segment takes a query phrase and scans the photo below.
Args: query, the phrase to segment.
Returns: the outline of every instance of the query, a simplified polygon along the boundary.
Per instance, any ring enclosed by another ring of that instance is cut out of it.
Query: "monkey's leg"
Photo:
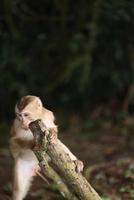
[[[35,164],[35,163],[30,161],[24,160],[20,158],[19,157],[16,161],[14,171],[14,179],[13,196],[13,200],[22,200],[26,195],[30,187],[31,182],[33,177],[35,174],[33,174],[33,168]]]

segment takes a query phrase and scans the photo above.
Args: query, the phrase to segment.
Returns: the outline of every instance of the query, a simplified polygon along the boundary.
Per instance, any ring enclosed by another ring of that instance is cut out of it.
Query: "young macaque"
[[[44,107],[39,97],[33,96],[28,95],[21,98],[17,103],[15,107],[15,111],[16,117],[14,121],[13,125],[11,129],[10,148],[11,153],[14,159],[14,174],[13,195],[12,200],[23,200],[26,195],[32,181],[33,177],[39,174],[40,169],[38,160],[32,150],[35,146],[34,139],[33,135],[29,128],[29,123],[38,119],[41,119],[51,134],[50,141],[54,145],[57,141],[57,127],[55,124],[55,119],[53,114],[54,113]],[[76,166],[76,171],[79,172],[83,170],[83,163],[76,158],[64,144],[63,145],[65,150],[69,155],[71,159],[72,160],[73,160]]]

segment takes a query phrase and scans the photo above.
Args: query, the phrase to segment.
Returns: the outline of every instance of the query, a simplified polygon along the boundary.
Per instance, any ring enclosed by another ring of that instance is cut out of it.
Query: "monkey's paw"
[[[83,171],[84,165],[82,161],[80,160],[75,160],[74,162],[76,166],[76,172],[80,173],[81,172]]]

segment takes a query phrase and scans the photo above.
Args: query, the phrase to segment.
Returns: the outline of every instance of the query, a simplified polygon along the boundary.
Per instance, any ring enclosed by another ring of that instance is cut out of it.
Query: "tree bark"
[[[64,181],[65,181],[72,194],[78,198],[76,199],[85,200],[101,200],[100,196],[97,193],[92,187],[81,173],[77,173],[75,169],[76,167],[74,163],[64,149],[62,144],[60,140],[58,139],[56,144],[51,144],[49,136],[49,132],[41,120],[37,120],[33,122],[32,122],[29,126],[36,140],[40,141],[41,143],[40,153],[42,158],[44,159],[44,157],[43,155],[45,151],[50,157],[52,162],[57,168]],[[69,199],[68,197],[65,198]]]
[[[43,172],[43,174],[46,174],[44,175],[53,181],[53,182],[57,187],[59,191],[63,197],[69,200],[78,200],[78,198],[72,193],[71,193],[66,185],[58,174],[48,163],[50,159],[45,151],[41,151],[43,150],[41,149],[34,148],[33,150],[39,161],[39,164]],[[48,184],[50,183],[46,180],[44,181],[48,182]]]

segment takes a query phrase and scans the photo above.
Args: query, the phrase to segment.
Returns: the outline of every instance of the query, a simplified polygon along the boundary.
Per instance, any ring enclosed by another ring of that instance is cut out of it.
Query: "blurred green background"
[[[53,111],[56,116],[59,129],[59,137],[71,150],[79,159],[83,160],[85,165],[84,174],[103,199],[114,200],[129,200],[134,198],[134,162],[133,158],[134,146],[134,52],[134,0],[79,0],[75,1],[71,0],[40,0],[36,1],[32,0],[1,0],[0,3],[0,159],[0,172],[1,176],[0,187],[0,199],[9,199],[12,191],[11,185],[12,181],[12,161],[8,150],[9,133],[9,129],[11,122],[14,117],[14,106],[20,97],[30,94],[39,96],[47,108]],[[60,199],[59,194],[58,197],[52,192],[47,195],[43,184],[43,193],[40,195],[41,184],[35,181],[34,186],[37,190],[31,190],[27,199],[30,200],[43,200]]]
[[[13,108],[18,98],[24,95],[29,94],[40,96],[41,98],[50,109],[67,111],[81,113],[85,115],[90,115],[96,116],[107,113],[115,117],[118,112],[133,112],[133,101],[134,97],[133,93],[134,53],[134,1],[118,0],[95,0],[70,1],[64,0],[60,1],[56,0],[51,1],[47,0],[40,0],[36,1],[28,0],[2,0],[0,8],[0,101],[0,120],[10,120],[13,115]]]

